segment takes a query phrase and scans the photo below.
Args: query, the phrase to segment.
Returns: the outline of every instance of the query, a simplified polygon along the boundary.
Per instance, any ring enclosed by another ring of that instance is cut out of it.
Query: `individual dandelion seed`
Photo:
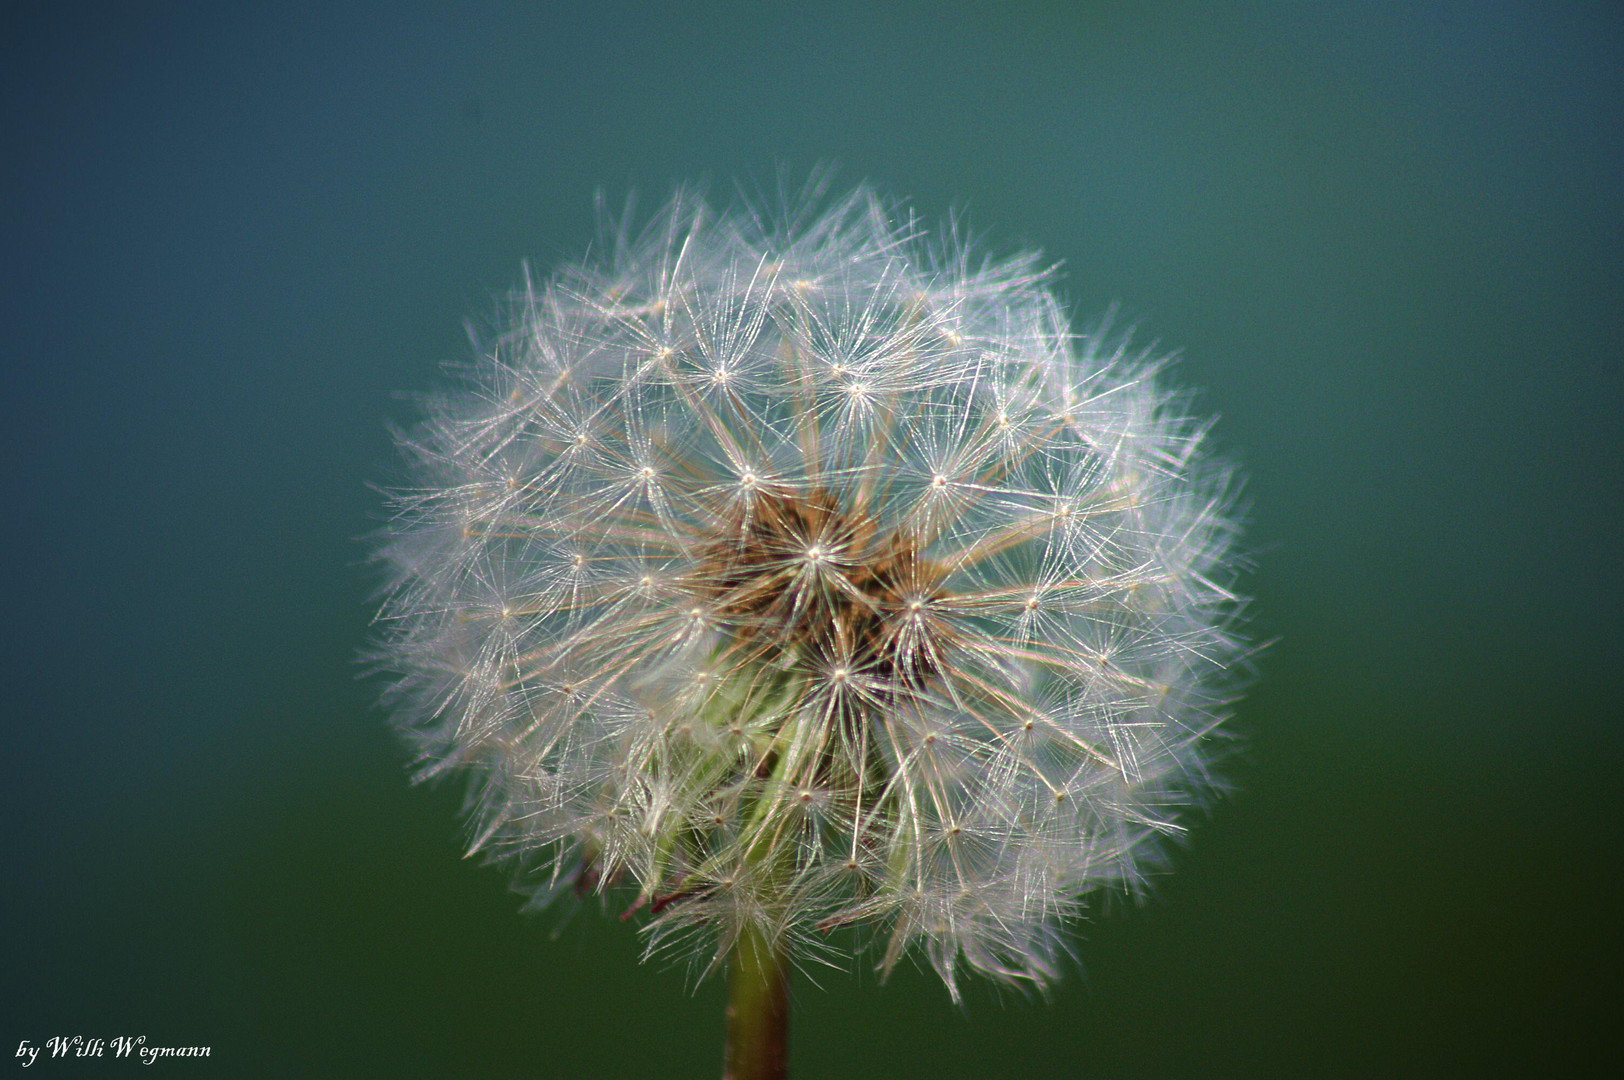
[[[1093,890],[1140,886],[1186,809],[1205,795],[1242,645],[1235,628],[1233,478],[1201,454],[1205,426],[1188,419],[1153,358],[1104,333],[1074,334],[1034,256],[978,261],[951,231],[932,246],[901,211],[862,188],[833,202],[815,191],[776,216],[752,205],[724,215],[681,193],[635,238],[623,219],[593,258],[519,290],[461,382],[401,444],[410,467],[379,553],[389,575],[375,659],[392,676],[386,699],[417,749],[423,778],[457,771],[471,777],[472,848],[514,861],[535,901],[626,886],[645,915],[650,951],[692,947],[706,969],[731,968],[727,1076],[783,1076],[789,968],[802,956],[830,959],[829,930],[850,926],[876,945],[883,972],[917,949],[958,999],[962,970],[1039,988],[1059,975],[1064,924]]]

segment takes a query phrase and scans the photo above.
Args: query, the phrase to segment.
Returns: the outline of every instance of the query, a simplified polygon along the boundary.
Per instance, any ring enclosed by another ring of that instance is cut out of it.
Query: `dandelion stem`
[[[727,1040],[723,1080],[785,1080],[787,1073],[787,1045],[789,1010],[789,960],[782,947],[773,943],[759,930],[751,926],[735,945],[729,980],[729,1001],[727,1009]]]

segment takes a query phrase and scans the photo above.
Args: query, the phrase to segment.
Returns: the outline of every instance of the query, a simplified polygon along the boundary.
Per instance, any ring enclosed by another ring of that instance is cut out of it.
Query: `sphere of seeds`
[[[376,657],[392,678],[388,699],[429,776],[459,770],[472,778],[473,848],[518,861],[521,885],[539,898],[625,885],[650,912],[651,948],[685,940],[718,961],[746,931],[794,948],[828,949],[838,926],[880,943],[884,970],[917,944],[956,995],[960,966],[1011,982],[1046,983],[1065,949],[1060,927],[1092,889],[1139,885],[1187,806],[1204,796],[1237,649],[1229,475],[1200,455],[1202,432],[1158,381],[1158,363],[1102,335],[1074,335],[1033,256],[974,262],[952,232],[929,245],[889,206],[862,189],[818,212],[719,215],[680,195],[638,236],[613,230],[597,257],[519,290],[463,380],[402,443],[411,470],[380,552],[390,577]]]

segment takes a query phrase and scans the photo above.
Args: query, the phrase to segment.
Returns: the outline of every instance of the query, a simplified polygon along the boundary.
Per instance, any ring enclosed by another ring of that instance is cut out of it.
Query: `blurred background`
[[[388,431],[466,350],[463,319],[488,315],[527,257],[542,272],[592,241],[594,190],[658,202],[676,181],[709,180],[718,198],[837,162],[837,185],[869,180],[933,220],[958,207],[996,252],[1036,245],[1064,265],[1063,291],[1081,323],[1109,307],[1168,351],[1249,477],[1255,637],[1275,640],[1236,722],[1235,796],[1212,809],[1147,906],[1102,902],[1076,937],[1080,966],[1046,1003],[977,989],[957,1011],[933,976],[906,969],[882,988],[867,963],[797,984],[793,1052],[798,1077],[1592,1075],[1617,1058],[1624,934],[1624,735],[1620,722],[1624,363],[1624,15],[1617,4],[1369,3],[320,5],[35,4],[11,0],[0,15],[0,536],[9,622],[0,631],[1,1043],[126,1034],[213,1053],[167,1069],[227,1076],[716,1076],[721,1059],[722,987],[638,958],[636,931],[588,905],[570,919],[520,916],[504,872],[462,860],[457,791],[410,787],[405,759],[357,666],[377,579],[364,563],[393,456]],[[121,1069],[106,1062],[40,1062],[41,1072]]]

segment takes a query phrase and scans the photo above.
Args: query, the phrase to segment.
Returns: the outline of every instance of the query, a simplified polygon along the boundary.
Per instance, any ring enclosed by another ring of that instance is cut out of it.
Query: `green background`
[[[487,315],[526,257],[544,271],[591,241],[594,188],[656,201],[681,179],[768,186],[829,160],[936,218],[959,206],[996,251],[1035,245],[1065,264],[1064,292],[1083,321],[1111,305],[1169,351],[1249,478],[1254,635],[1275,640],[1239,716],[1234,797],[1216,806],[1147,905],[1101,904],[1076,938],[1080,965],[1045,1004],[977,989],[957,1011],[934,978],[907,969],[882,988],[867,963],[797,984],[793,1055],[799,1077],[1593,1075],[1618,1057],[1624,834],[1620,559],[1624,281],[1624,22],[1617,4],[795,5],[6,5],[0,17],[0,539],[4,552],[0,1042],[143,1033],[153,1045],[210,1045],[210,1061],[160,1063],[170,1074],[248,1076],[716,1076],[722,993],[678,968],[638,964],[636,932],[588,905],[569,920],[520,916],[503,872],[461,860],[457,791],[410,788],[404,758],[356,665],[377,580],[363,562],[393,458],[387,431],[464,351],[463,317]],[[35,1065],[40,1074],[135,1068],[106,1060]]]

